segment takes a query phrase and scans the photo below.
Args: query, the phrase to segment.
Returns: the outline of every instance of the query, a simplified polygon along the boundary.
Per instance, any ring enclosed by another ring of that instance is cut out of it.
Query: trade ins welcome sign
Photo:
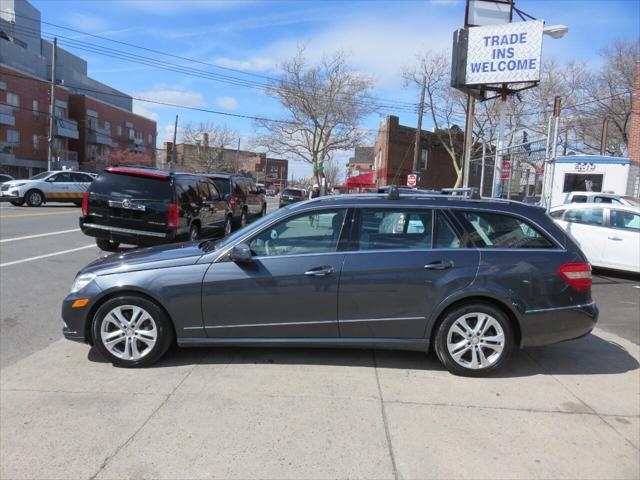
[[[465,83],[469,85],[509,83],[539,81],[540,73],[540,64],[544,21],[537,21],[520,22],[482,27],[469,27]]]

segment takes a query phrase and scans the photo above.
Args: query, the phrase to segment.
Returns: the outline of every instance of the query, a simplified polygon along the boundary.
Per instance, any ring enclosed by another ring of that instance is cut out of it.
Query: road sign
[[[415,187],[417,184],[417,175],[415,174],[409,174],[407,177],[407,186],[411,187]]]

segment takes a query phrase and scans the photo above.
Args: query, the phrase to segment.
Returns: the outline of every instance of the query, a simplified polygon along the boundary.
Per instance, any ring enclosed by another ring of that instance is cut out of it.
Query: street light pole
[[[51,170],[53,161],[54,121],[55,123],[55,98],[56,76],[56,67],[57,45],[57,38],[54,37],[52,47],[52,57],[51,72],[50,93],[49,117],[48,140],[47,170]]]

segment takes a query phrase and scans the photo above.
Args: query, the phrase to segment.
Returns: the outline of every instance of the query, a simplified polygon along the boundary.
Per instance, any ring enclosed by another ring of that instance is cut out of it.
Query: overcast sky
[[[445,49],[450,47],[453,31],[463,23],[465,3],[461,0],[405,1],[281,1],[95,0],[33,0],[33,4],[42,11],[42,21],[85,31],[156,50],[248,72],[253,76],[173,59],[86,37],[43,24],[42,31],[71,37],[82,42],[90,42],[231,77],[260,83],[277,74],[277,64],[292,56],[299,44],[306,44],[308,55],[313,61],[324,53],[341,49],[350,55],[355,68],[376,78],[375,96],[399,102],[416,102],[416,92],[402,88],[400,73],[403,66],[410,64],[422,49]],[[154,100],[238,114],[280,118],[284,115],[277,103],[265,95],[262,89],[226,83],[156,68],[61,45],[88,60],[91,76],[125,92]],[[552,57],[562,61],[577,59],[597,64],[599,50],[619,37],[639,38],[640,0],[519,0],[517,7],[549,24],[566,24],[571,30],[562,40],[544,39],[543,61]],[[253,134],[253,123],[249,120],[159,106],[135,101],[135,111],[158,121],[159,144],[170,137],[176,112],[180,115],[180,123],[205,120],[227,124],[240,132],[244,145]],[[417,117],[399,106],[395,111],[403,124],[414,125]],[[297,163],[292,167],[296,176],[309,174],[311,168]],[[380,120],[379,115],[373,115],[365,121],[365,128],[376,129]]]

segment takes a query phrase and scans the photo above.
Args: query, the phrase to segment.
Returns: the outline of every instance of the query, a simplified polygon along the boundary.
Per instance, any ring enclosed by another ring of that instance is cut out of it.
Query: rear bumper
[[[591,332],[597,323],[599,312],[595,302],[590,304],[568,307],[564,307],[551,309],[533,310],[524,313],[521,318],[521,331],[522,335],[521,346],[526,347],[547,345],[584,336]]]
[[[170,243],[176,240],[177,232],[173,230],[163,232],[147,231],[101,225],[95,223],[87,222],[81,217],[79,221],[80,228],[85,235],[97,238],[111,240],[115,242],[136,245],[154,245]]]

